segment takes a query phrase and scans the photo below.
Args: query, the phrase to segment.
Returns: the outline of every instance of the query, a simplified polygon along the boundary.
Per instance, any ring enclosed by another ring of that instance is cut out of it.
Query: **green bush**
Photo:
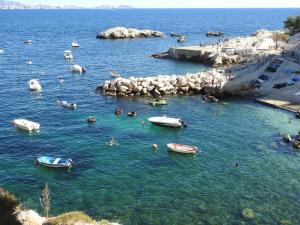
[[[300,32],[300,15],[298,16],[289,16],[285,22],[284,20],[284,27],[289,30],[290,34],[290,35],[294,35],[296,33]]]
[[[20,225],[22,224],[18,221],[17,221],[15,213],[18,208],[19,208],[20,204],[20,203],[16,198],[15,196],[11,194],[7,191],[1,188],[0,189],[0,224],[3,225]]]

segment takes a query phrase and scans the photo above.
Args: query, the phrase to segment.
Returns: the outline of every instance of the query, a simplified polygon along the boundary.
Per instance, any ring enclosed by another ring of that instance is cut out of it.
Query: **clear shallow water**
[[[176,45],[176,40],[169,37],[162,39],[142,39],[126,41],[96,40],[96,32],[118,25],[157,29],[166,33],[175,32],[187,34],[187,44],[212,41],[203,36],[208,30],[222,30],[229,36],[246,35],[260,28],[278,29],[282,27],[282,22],[289,14],[299,14],[299,9],[273,9],[253,10],[155,10],[103,11],[99,10],[27,11],[0,11],[0,48],[5,48],[5,54],[0,55],[0,119],[0,185],[15,193],[28,207],[39,210],[39,193],[47,180],[52,190],[52,214],[73,210],[83,210],[96,217],[117,220],[124,224],[282,224],[288,220],[293,224],[299,223],[300,171],[300,156],[293,148],[282,143],[279,133],[297,133],[300,121],[287,122],[291,114],[261,106],[246,100],[230,99],[221,104],[202,104],[199,97],[170,97],[168,106],[154,108],[148,105],[149,99],[120,99],[103,97],[94,91],[98,83],[109,78],[108,70],[113,69],[126,76],[136,75],[177,74],[207,69],[199,64],[152,59],[146,56],[152,53],[167,50],[169,46]],[[49,155],[72,158],[77,164],[70,172],[45,169],[33,166],[33,159],[41,155]],[[172,129],[157,127],[147,124],[142,127],[141,122],[151,116],[164,115],[184,117],[189,126],[184,129]],[[87,67],[87,73],[81,76],[68,72],[69,64],[63,60],[63,51],[69,48],[73,39],[77,39],[82,47],[73,51],[75,62]],[[198,146],[202,151],[197,157],[167,153],[165,145],[170,142],[190,143]],[[11,127],[11,119],[23,117],[42,123],[41,131],[36,134],[27,134]],[[36,95],[28,92],[27,83],[30,78],[40,79],[43,89],[42,94]],[[56,96],[78,103],[77,111],[64,110],[56,105]],[[115,117],[113,112],[119,105],[127,111],[138,111],[138,118]],[[252,208],[257,215],[253,220],[245,220],[241,214],[243,208]],[[119,146],[110,147],[105,144],[113,136],[120,142]],[[97,122],[91,126],[86,123],[86,117],[91,114],[97,118]],[[23,40],[33,39],[33,46],[24,45]],[[151,149],[152,142],[160,146],[155,153]],[[63,86],[58,83],[58,76],[63,76],[65,82]],[[239,169],[232,166],[237,160],[240,164]],[[31,66],[26,65],[27,60],[34,62]]]

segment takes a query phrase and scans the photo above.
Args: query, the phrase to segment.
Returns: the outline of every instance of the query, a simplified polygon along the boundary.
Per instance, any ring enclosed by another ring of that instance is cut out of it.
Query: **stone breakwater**
[[[111,96],[153,96],[176,95],[191,95],[205,92],[214,93],[220,93],[223,85],[226,81],[226,77],[222,73],[215,70],[197,73],[194,74],[178,75],[164,75],[148,77],[136,77],[124,78],[120,77],[112,80],[108,80],[99,85],[96,90],[106,95]]]
[[[250,36],[246,37],[239,37],[230,39],[226,38],[225,39],[221,39],[216,43],[208,45],[204,45],[181,47],[171,47],[168,51],[163,53],[153,54],[152,57],[159,58],[168,58],[180,60],[192,61],[201,63],[216,67],[228,66],[229,65],[246,63],[254,60],[262,56],[280,53],[282,49],[286,44],[280,41],[276,42],[273,38],[274,32],[281,32],[283,31],[278,31],[258,30]]]
[[[164,37],[164,33],[159,31],[151,30],[140,30],[132,28],[118,27],[114,27],[116,28],[112,28],[105,31],[97,34],[97,38],[102,39],[122,39],[137,38],[141,38],[160,37]]]

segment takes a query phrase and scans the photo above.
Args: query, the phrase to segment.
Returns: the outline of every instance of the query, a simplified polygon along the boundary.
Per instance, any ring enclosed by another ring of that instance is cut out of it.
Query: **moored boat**
[[[218,102],[219,101],[215,96],[208,94],[207,94],[203,96],[203,100],[206,102]]]
[[[166,99],[155,99],[151,102],[149,103],[154,106],[159,105],[167,105],[168,103]]]
[[[61,101],[62,106],[66,108],[76,109],[77,107],[76,103],[70,103],[66,101]]]
[[[127,116],[133,117],[136,117],[137,113],[133,111],[129,112],[128,111]]]
[[[86,71],[86,69],[85,68],[80,66],[81,65],[72,65],[71,67],[70,65],[70,70],[73,72],[81,73],[85,73]]]
[[[42,88],[38,80],[36,79],[32,79],[28,82],[29,88],[32,92],[33,91],[39,92],[43,89]]]
[[[152,117],[147,120],[153,124],[161,126],[176,127],[181,127],[186,126],[184,122],[180,119],[178,118],[174,118],[164,116],[160,117]]]
[[[70,50],[66,50],[65,52],[64,50],[64,56],[65,60],[72,60],[73,58],[72,52]]]
[[[42,157],[37,158],[36,163],[37,161],[37,164],[43,165],[47,167],[56,168],[71,168],[73,163],[72,159],[66,159],[51,157],[46,156],[42,156]]]
[[[73,48],[77,48],[80,47],[79,43],[75,40],[74,40],[71,45],[72,45]]]
[[[40,126],[40,124],[35,122],[30,121],[25,119],[14,119],[12,122],[13,125],[17,128],[25,130],[29,132],[35,131],[39,130]]]
[[[167,144],[168,149],[171,151],[179,153],[188,154],[195,154],[199,151],[197,147],[195,146],[184,145],[182,144],[168,143],[170,144]]]
[[[28,40],[24,41],[25,44],[30,45],[32,44],[32,40]]]

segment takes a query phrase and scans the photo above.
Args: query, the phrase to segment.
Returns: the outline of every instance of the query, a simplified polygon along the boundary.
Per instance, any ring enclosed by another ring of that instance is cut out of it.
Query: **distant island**
[[[16,9],[131,9],[134,7],[127,5],[118,5],[114,6],[110,5],[103,5],[92,7],[82,7],[74,5],[54,6],[41,4],[37,5],[29,5],[25,4],[15,1],[0,0],[0,9],[5,9],[9,10]]]

